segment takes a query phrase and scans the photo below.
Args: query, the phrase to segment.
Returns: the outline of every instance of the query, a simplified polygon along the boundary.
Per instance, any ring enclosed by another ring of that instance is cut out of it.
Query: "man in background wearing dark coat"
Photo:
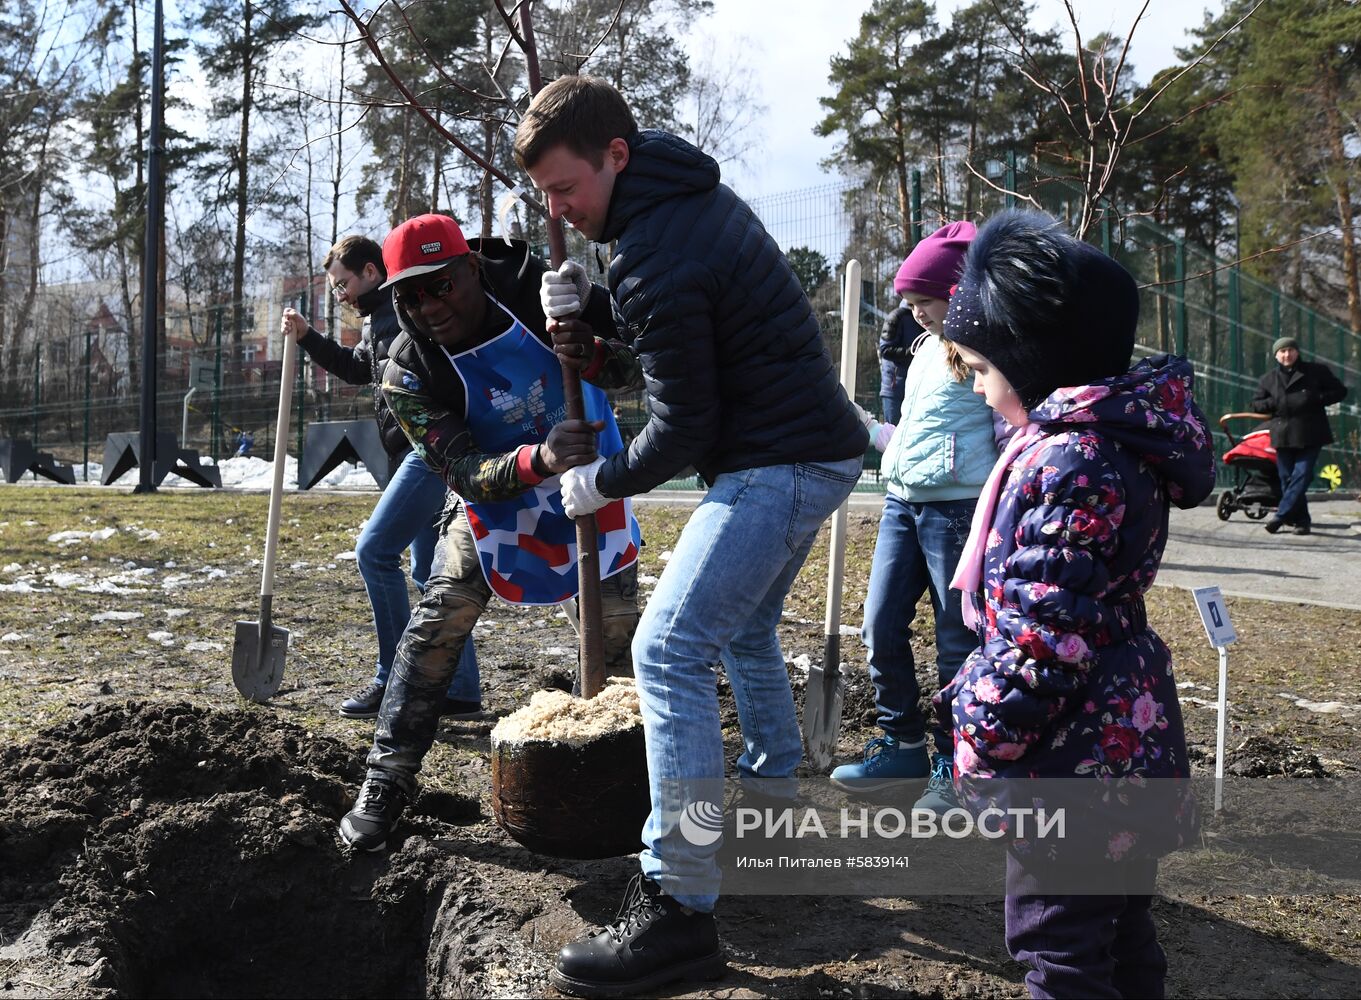
[[[923,330],[915,320],[909,307],[904,302],[887,315],[883,323],[878,348],[881,367],[881,389],[882,423],[896,425],[899,421],[900,409],[904,399],[906,373],[912,359],[911,346]]]
[[[1334,441],[1325,408],[1345,398],[1349,391],[1325,365],[1301,360],[1297,340],[1292,337],[1282,337],[1272,345],[1277,367],[1262,376],[1251,406],[1255,412],[1270,415],[1270,440],[1276,451],[1282,494],[1277,512],[1264,526],[1269,533],[1277,533],[1283,526],[1291,525],[1295,534],[1306,535],[1312,530],[1307,501],[1307,489],[1314,476],[1314,467],[1322,448]]]

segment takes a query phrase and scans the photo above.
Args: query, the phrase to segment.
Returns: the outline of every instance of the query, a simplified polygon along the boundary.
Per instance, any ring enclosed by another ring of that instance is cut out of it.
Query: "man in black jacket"
[[[881,397],[882,423],[896,425],[899,421],[899,413],[904,397],[906,373],[912,360],[911,345],[922,332],[922,328],[915,320],[909,306],[903,303],[890,312],[884,320],[878,346],[881,368]]]
[[[323,262],[331,292],[341,305],[352,306],[364,320],[360,343],[352,349],[317,332],[295,309],[284,309],[281,333],[294,339],[318,365],[352,385],[372,385],[376,418],[383,446],[392,460],[403,456],[356,542],[356,560],[372,608],[379,649],[376,671],[369,683],[339,704],[339,715],[350,718],[376,718],[387,683],[397,644],[410,616],[410,602],[401,560],[406,549],[411,549],[411,579],[422,592],[429,576],[437,535],[437,518],[445,503],[445,486],[412,449],[378,389],[390,346],[400,332],[389,291],[380,287],[387,277],[379,244],[365,236],[349,234],[330,248]],[[480,678],[473,645],[469,643],[448,691],[442,714],[453,719],[481,716]]]
[[[839,383],[811,307],[787,261],[745,202],[720,182],[716,161],[678,137],[654,130],[639,131],[622,96],[603,80],[570,75],[539,92],[517,129],[514,154],[547,198],[549,210],[595,241],[616,243],[608,278],[623,339],[638,356],[651,416],[627,450],[570,470],[563,475],[563,502],[568,514],[588,513],[615,498],[646,493],[693,464],[710,488],[690,518],[640,621],[632,652],[646,737],[652,810],[643,830],[641,865],[615,925],[563,949],[551,979],[562,990],[588,996],[642,993],[679,979],[716,976],[723,966],[712,913],[719,887],[718,831],[705,830],[696,843],[692,821],[722,812],[724,755],[713,664],[721,661],[732,684],[745,745],[736,766],[745,786],[789,800],[795,792],[793,774],[802,757],[801,733],[776,629],[787,593],[823,520],[843,502],[858,478],[868,436]],[[608,346],[573,327],[554,333],[559,357],[593,372]],[[545,311],[554,317],[575,311],[574,267],[545,275]]]
[[[1311,520],[1307,504],[1307,489],[1314,476],[1314,467],[1322,448],[1334,441],[1325,410],[1327,406],[1345,399],[1348,390],[1325,365],[1301,360],[1297,340],[1292,337],[1281,337],[1272,345],[1277,367],[1262,376],[1251,406],[1254,411],[1271,416],[1270,437],[1277,454],[1277,464],[1281,479],[1282,497],[1276,514],[1264,526],[1269,533],[1277,533],[1284,525],[1292,525],[1295,534],[1306,535],[1311,532]]]
[[[408,220],[390,232],[382,247],[401,333],[392,344],[382,383],[383,397],[415,451],[450,490],[429,582],[400,640],[387,690],[381,704],[365,780],[352,809],[338,828],[343,841],[360,850],[379,851],[416,788],[416,778],[437,729],[443,692],[492,593],[520,605],[556,605],[574,598],[578,590],[575,528],[562,509],[557,477],[570,467],[623,448],[605,393],[588,382],[595,376],[628,380],[637,363],[630,352],[602,341],[601,360],[582,388],[589,421],[567,419],[560,366],[550,345],[537,293],[544,266],[521,241],[467,241],[452,217],[430,214]],[[598,522],[606,673],[630,675],[629,644],[637,618],[636,558],[641,538],[627,500],[602,509]],[[583,281],[578,293],[586,303],[580,323],[612,335],[614,328],[607,293]]]

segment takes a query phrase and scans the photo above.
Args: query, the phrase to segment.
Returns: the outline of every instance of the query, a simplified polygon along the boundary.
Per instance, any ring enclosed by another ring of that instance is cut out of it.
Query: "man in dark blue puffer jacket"
[[[567,76],[543,88],[516,131],[515,156],[547,197],[549,210],[592,240],[617,244],[608,277],[622,340],[638,357],[652,415],[627,450],[563,474],[563,506],[572,516],[593,511],[611,499],[646,493],[693,464],[710,488],[685,528],[635,633],[633,656],[646,736],[652,811],[642,832],[641,875],[634,879],[615,925],[563,949],[551,980],[561,990],[587,996],[636,994],[676,980],[717,976],[723,965],[712,914],[719,887],[718,832],[702,822],[722,813],[724,757],[713,665],[721,660],[732,684],[744,740],[738,775],[755,792],[790,798],[803,744],[776,630],[784,600],[822,522],[847,496],[858,477],[868,437],[838,380],[811,307],[782,252],[745,203],[720,182],[717,162],[679,137],[638,128],[622,96],[601,79]],[[608,345],[572,319],[586,276],[571,262],[544,276],[543,295],[558,356],[592,377],[618,344]]]

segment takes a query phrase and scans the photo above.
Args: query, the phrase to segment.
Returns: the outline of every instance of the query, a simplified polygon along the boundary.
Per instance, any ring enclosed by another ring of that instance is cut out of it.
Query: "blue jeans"
[[[414,452],[409,452],[388,483],[355,545],[358,565],[372,607],[379,649],[375,683],[386,685],[398,643],[412,614],[401,556],[408,546],[411,550],[411,577],[422,593],[429,574],[447,489],[441,478]],[[472,640],[466,644],[447,694],[452,699],[480,702],[480,679]]]
[[[877,725],[887,734],[905,743],[918,743],[925,737],[926,721],[919,704],[921,693],[911,646],[911,624],[922,593],[930,592],[935,621],[936,665],[939,687],[946,686],[978,643],[977,635],[963,624],[960,595],[948,588],[968,536],[976,499],[913,504],[891,493],[886,496],[870,573],[862,637],[867,646],[870,675],[876,691]],[[937,752],[953,756],[952,734],[936,726],[933,733]]]
[[[847,497],[860,474],[861,458],[832,463],[771,466],[720,475],[687,523],[639,623],[632,650],[646,740],[652,810],[643,830],[642,871],[685,906],[711,912],[717,898],[720,875],[715,856],[722,836],[696,835],[693,821],[722,808],[724,759],[715,666],[721,660],[732,686],[745,748],[736,763],[740,777],[772,794],[795,794],[793,775],[802,757],[801,731],[776,630],[787,593],[805,559],[821,524]]]
[[[1307,504],[1307,489],[1314,476],[1314,467],[1321,451],[1321,446],[1306,448],[1276,448],[1276,462],[1281,481],[1282,495],[1276,518],[1287,523],[1307,526],[1312,523]]]
[[[899,420],[902,400],[895,396],[881,395],[882,423],[896,425]]]

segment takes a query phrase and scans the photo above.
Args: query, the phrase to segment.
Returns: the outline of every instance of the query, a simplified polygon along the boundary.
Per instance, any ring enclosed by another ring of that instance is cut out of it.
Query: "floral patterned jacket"
[[[980,646],[935,700],[944,725],[954,725],[956,786],[970,809],[1028,807],[1054,797],[1055,779],[1083,779],[1058,786],[1065,804],[1079,807],[1067,834],[1075,843],[1045,845],[1045,854],[1117,859],[1165,854],[1195,836],[1198,818],[1185,781],[1189,776],[1185,737],[1169,650],[1147,623],[1143,597],[1154,581],[1167,538],[1170,504],[1192,508],[1211,493],[1215,459],[1205,421],[1192,399],[1192,370],[1186,360],[1164,355],[1142,361],[1124,375],[1088,386],[1058,390],[1028,414],[1043,433],[1014,460],[998,498],[984,556],[982,594],[965,596],[980,601]],[[1040,842],[1018,839],[1015,844],[1024,852]]]

